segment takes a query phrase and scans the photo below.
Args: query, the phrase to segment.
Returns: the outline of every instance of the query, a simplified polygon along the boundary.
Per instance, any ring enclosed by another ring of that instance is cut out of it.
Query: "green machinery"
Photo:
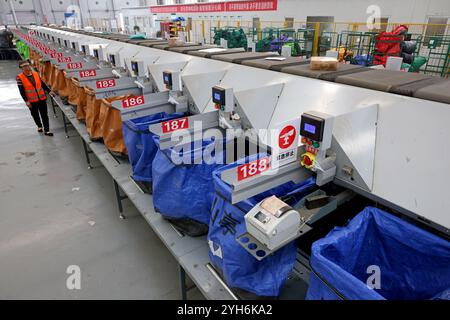
[[[230,27],[226,27],[220,28],[214,27],[211,33],[213,38],[211,42],[217,45],[220,45],[222,39],[226,40],[228,44],[228,48],[247,48],[247,34],[245,33],[243,28]]]

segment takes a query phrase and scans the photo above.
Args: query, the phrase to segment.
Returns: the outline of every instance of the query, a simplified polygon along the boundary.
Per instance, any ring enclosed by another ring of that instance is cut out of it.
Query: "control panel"
[[[313,112],[304,113],[301,117],[301,125],[300,129],[301,141],[305,148],[305,153],[301,155],[301,165],[306,168],[315,171],[316,164],[324,159],[326,155],[326,151],[331,147],[332,133],[333,121],[333,117],[329,116],[329,115],[313,111]]]
[[[116,58],[116,54],[109,54],[108,59],[108,60],[114,68],[115,66],[116,68],[116,63],[117,59]]]
[[[132,76],[137,77],[145,77],[145,69],[144,62],[141,60],[132,60],[131,62],[131,66]]]
[[[168,90],[173,91],[182,91],[181,77],[181,73],[178,71],[164,71],[163,74],[163,82]]]
[[[212,100],[216,109],[225,112],[232,112],[234,109],[234,100],[233,89],[231,88],[218,86],[214,86],[212,89]]]

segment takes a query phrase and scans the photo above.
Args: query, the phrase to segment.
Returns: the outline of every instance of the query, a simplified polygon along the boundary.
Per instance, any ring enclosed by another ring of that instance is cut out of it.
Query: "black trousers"
[[[30,112],[38,128],[44,128],[44,132],[49,132],[49,121],[47,107],[47,102],[46,100],[42,100],[31,104]]]

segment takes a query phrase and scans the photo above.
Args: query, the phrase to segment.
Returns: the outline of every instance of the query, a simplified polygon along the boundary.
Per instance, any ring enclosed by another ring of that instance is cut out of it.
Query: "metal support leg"
[[[117,201],[118,205],[119,213],[120,211],[120,216],[118,216],[122,219],[126,219],[125,215],[123,215],[123,211],[122,200],[127,199],[127,196],[123,196],[121,195],[119,186],[115,180],[113,179],[116,196]]]
[[[66,138],[69,138],[67,125],[67,121],[64,113],[61,109],[62,119],[63,117],[63,123],[66,136]]]
[[[84,139],[82,137],[81,139],[83,146],[83,148],[85,153],[86,159],[88,166],[88,170],[91,170],[92,168],[90,161],[90,159],[89,154],[94,152],[89,150],[87,145]]]
[[[55,103],[53,97],[50,97],[50,100],[51,102],[54,115],[55,118],[57,118],[56,108]]]
[[[186,279],[186,275],[185,271],[181,265],[179,265],[179,276],[180,284],[181,296],[181,300],[187,300],[187,292]]]

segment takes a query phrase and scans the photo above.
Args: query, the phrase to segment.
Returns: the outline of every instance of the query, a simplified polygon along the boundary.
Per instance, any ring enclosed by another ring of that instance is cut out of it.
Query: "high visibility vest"
[[[37,72],[32,72],[35,82],[35,87],[33,84],[24,73],[19,74],[19,78],[20,78],[24,87],[25,93],[28,101],[32,103],[37,102],[40,100],[46,100],[46,96],[44,91],[42,87],[42,83],[40,78]]]

